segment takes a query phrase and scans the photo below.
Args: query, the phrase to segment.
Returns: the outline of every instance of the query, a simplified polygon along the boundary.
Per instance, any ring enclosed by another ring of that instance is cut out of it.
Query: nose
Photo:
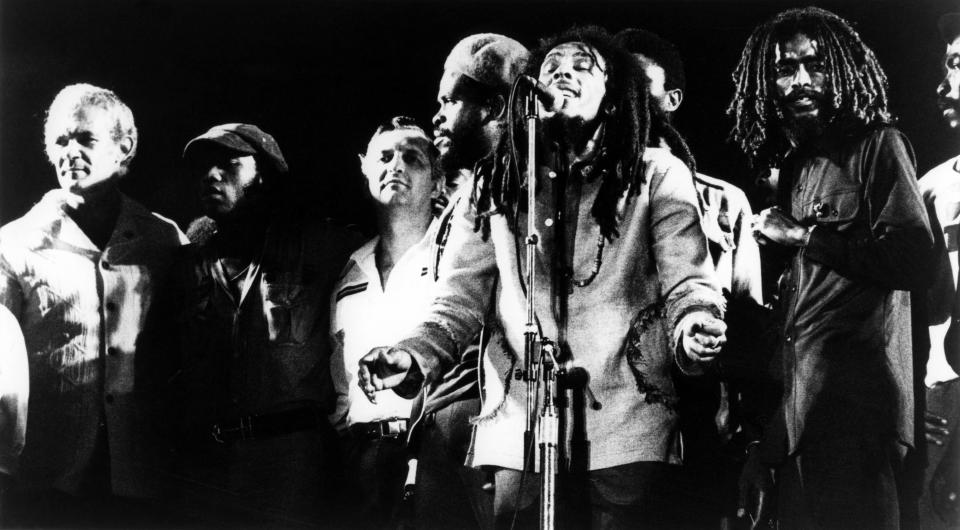
[[[431,122],[434,128],[438,128],[440,124],[445,121],[444,117],[442,113],[442,109],[439,109],[431,119]]]
[[[209,183],[220,182],[223,180],[223,176],[222,171],[218,166],[214,165],[209,168],[209,170],[203,175],[203,182],[209,184]]]
[[[395,175],[402,174],[404,170],[405,166],[400,153],[394,153],[393,157],[385,166],[385,171],[383,171],[380,177],[380,181],[390,178]]]
[[[70,139],[67,144],[65,150],[67,158],[71,160],[76,159],[81,157],[82,150],[81,147],[82,147],[78,141],[74,139]]]
[[[566,79],[572,79],[572,73],[571,69],[564,64],[558,67],[554,72],[552,76],[553,80]]]
[[[809,73],[803,64],[800,64],[794,76],[793,81],[793,86],[804,86],[811,85],[812,83]]]
[[[957,100],[960,100],[960,73],[948,73],[947,75],[940,84],[937,89],[937,93],[941,98]]]

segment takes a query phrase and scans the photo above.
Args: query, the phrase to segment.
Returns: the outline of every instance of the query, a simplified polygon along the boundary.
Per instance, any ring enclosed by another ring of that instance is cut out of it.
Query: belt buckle
[[[221,444],[225,444],[226,442],[222,437],[223,432],[221,428],[220,424],[213,424],[211,428],[211,434],[213,438],[217,443]]]
[[[223,436],[239,433],[239,440],[253,439],[254,435],[252,425],[253,416],[243,416],[239,418],[239,427],[227,429],[224,429],[219,423],[212,425],[211,434],[216,442],[223,444],[227,443]]]
[[[400,422],[404,420],[394,419],[392,420],[384,420],[379,423],[381,438],[399,439],[402,434],[400,424]]]

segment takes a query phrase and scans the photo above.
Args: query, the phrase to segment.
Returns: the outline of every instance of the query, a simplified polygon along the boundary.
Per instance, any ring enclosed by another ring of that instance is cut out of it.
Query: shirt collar
[[[99,253],[107,249],[98,249],[66,211],[70,195],[62,189],[54,189],[46,193],[31,213],[34,220],[34,225],[43,235],[43,245],[48,246],[55,242],[67,245],[85,253]],[[124,194],[120,194],[121,205],[116,224],[108,243],[108,248],[117,242],[114,237],[120,233],[123,241],[130,240],[142,235],[136,232],[136,217],[153,216],[147,209]]]

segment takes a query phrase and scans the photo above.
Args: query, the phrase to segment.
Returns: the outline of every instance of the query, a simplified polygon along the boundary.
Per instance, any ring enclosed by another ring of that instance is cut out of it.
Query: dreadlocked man
[[[679,464],[676,395],[669,375],[674,364],[693,372],[714,358],[725,340],[722,307],[700,221],[691,169],[666,149],[649,146],[666,137],[675,153],[688,153],[679,137],[649,98],[648,89],[634,59],[601,28],[579,28],[545,41],[529,62],[532,75],[564,95],[562,109],[545,113],[536,202],[538,226],[536,309],[541,334],[557,343],[561,360],[579,374],[579,385],[567,391],[563,466],[571,471],[561,482],[561,509],[574,508],[556,520],[580,528],[587,522],[605,528],[662,527],[670,521],[668,496]],[[473,464],[497,467],[494,509],[498,525],[510,527],[516,511],[520,527],[535,523],[538,477],[522,475],[525,386],[512,380],[514,369],[523,365],[526,284],[520,279],[526,267],[517,254],[527,236],[522,163],[506,147],[523,141],[503,142],[499,154],[477,173],[473,201],[460,201],[441,265],[435,299],[425,321],[394,347],[375,349],[361,361],[360,384],[370,397],[388,387],[405,396],[438,378],[485,323],[482,376],[486,400],[478,424]],[[483,322],[492,303],[497,318]]]
[[[910,289],[922,287],[934,240],[916,182],[914,155],[906,138],[891,125],[885,76],[873,53],[846,21],[819,8],[787,10],[756,29],[748,40],[735,73],[736,92],[729,111],[737,119],[732,136],[758,167],[780,166],[778,206],[762,211],[754,222],[753,233],[760,242],[783,247],[789,259],[780,281],[783,327],[778,355],[784,383],[782,403],[760,442],[752,448],[741,481],[741,517],[748,509],[756,524],[766,519],[775,470],[778,503],[776,509],[782,528],[897,528],[900,523],[900,470],[906,450],[913,446],[914,416]]]

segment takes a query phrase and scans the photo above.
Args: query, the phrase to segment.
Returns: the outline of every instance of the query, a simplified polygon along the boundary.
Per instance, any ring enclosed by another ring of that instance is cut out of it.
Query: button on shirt
[[[432,229],[424,239],[406,251],[393,267],[385,286],[381,286],[380,276],[375,261],[375,250],[380,238],[374,238],[352,255],[333,293],[331,303],[331,336],[333,347],[331,370],[337,395],[337,407],[331,421],[339,432],[354,424],[370,422],[393,418],[406,418],[410,416],[411,400],[402,398],[391,391],[377,393],[377,404],[370,403],[357,384],[358,361],[374,347],[391,345],[420,322],[432,298],[433,276],[430,272],[432,233]]]
[[[781,279],[781,297],[784,314],[783,339],[780,352],[785,378],[785,393],[775,432],[781,439],[773,443],[794,453],[803,441],[845,433],[899,434],[902,443],[913,443],[913,346],[911,339],[910,289],[925,288],[925,272],[933,247],[933,235],[916,181],[913,152],[906,138],[894,128],[884,127],[851,135],[826,134],[821,142],[788,157],[781,171],[781,205],[804,226],[816,226],[806,246],[796,252]]]
[[[107,428],[113,493],[138,497],[155,493],[150,485],[156,477],[153,451],[157,438],[152,433],[150,410],[155,398],[149,394],[142,361],[146,359],[141,338],[157,287],[164,281],[176,249],[186,241],[176,225],[123,196],[117,224],[104,250],[98,249],[63,210],[64,192],[54,189],[25,215],[0,229],[0,302],[19,320],[29,358],[30,394],[25,447],[19,460],[18,483],[23,487],[58,488],[75,494],[89,471],[101,421]],[[23,424],[17,409],[0,409],[0,425]]]

